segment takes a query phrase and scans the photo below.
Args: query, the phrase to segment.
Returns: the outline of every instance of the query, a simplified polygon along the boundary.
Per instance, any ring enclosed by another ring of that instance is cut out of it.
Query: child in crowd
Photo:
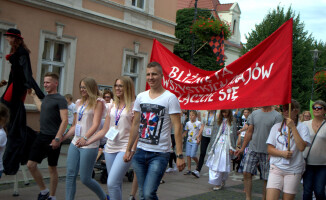
[[[245,134],[249,126],[247,123],[249,115],[251,114],[251,109],[249,108],[245,108],[243,111],[242,121],[240,126],[240,130],[238,130],[237,148],[238,149],[240,149],[242,145],[244,140]],[[237,168],[237,172],[242,173],[243,171],[243,161],[244,156],[248,150],[248,146],[247,148],[246,146],[243,157],[241,154],[239,158],[238,158],[240,161],[240,163]]]
[[[182,135],[186,136],[187,132],[188,132],[186,147],[186,153],[188,166],[188,170],[183,174],[186,175],[190,175],[191,173],[191,157],[196,163],[197,166],[198,162],[198,158],[196,157],[197,149],[198,151],[198,146],[200,142],[200,136],[199,138],[200,132],[201,122],[197,120],[196,121],[197,115],[197,111],[193,110],[191,110],[189,115],[190,121],[187,122],[185,128],[184,134]]]
[[[220,114],[218,118],[217,126],[217,133],[216,137],[211,139],[214,141],[212,146],[208,154],[208,158],[206,164],[209,168],[209,183],[216,186],[212,190],[220,190],[224,186],[229,174],[230,170],[231,160],[231,156],[235,150],[237,133],[236,132],[236,124],[234,123],[231,110],[221,110]]]
[[[65,97],[66,100],[68,105],[68,125],[66,129],[64,134],[66,134],[69,130],[73,123],[74,118],[74,114],[77,112],[75,106],[76,105],[72,102],[73,98],[71,94],[66,94]]]
[[[5,148],[7,141],[7,136],[5,131],[4,128],[7,123],[9,119],[9,110],[4,104],[0,103],[0,180],[3,172],[3,163],[2,159]]]

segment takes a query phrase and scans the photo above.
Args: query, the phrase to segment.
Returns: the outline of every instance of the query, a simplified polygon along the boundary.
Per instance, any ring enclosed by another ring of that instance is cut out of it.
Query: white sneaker
[[[174,163],[173,166],[173,171],[178,171],[177,165]]]
[[[195,170],[193,172],[192,170],[192,175],[193,175],[198,178],[200,177],[200,175],[199,171]]]
[[[169,173],[174,171],[174,169],[169,167],[166,171],[166,173]]]

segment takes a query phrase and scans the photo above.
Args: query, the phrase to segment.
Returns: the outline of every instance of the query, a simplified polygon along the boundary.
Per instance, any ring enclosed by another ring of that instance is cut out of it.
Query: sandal
[[[222,189],[222,186],[216,186],[212,188],[214,189],[212,190],[217,191]]]
[[[189,170],[188,170],[183,174],[186,175],[191,175],[191,171]]]

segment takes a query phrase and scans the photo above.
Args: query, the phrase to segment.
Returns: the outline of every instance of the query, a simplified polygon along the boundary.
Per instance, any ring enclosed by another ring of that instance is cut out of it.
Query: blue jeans
[[[169,158],[170,154],[169,152],[165,153],[159,152],[152,152],[146,151],[138,148],[135,154],[133,157],[132,164],[137,177],[138,184],[139,190],[139,195],[141,200],[154,200],[158,199],[157,195],[156,193],[161,180],[163,176],[168,163]]]
[[[126,173],[131,165],[131,161],[127,163],[123,161],[123,157],[125,153],[126,152],[120,152],[116,153],[104,153],[105,157],[108,175],[107,184],[108,189],[109,193],[111,199],[116,200],[122,200],[122,186],[123,178]]]
[[[312,198],[312,193],[313,191],[317,200],[324,200],[326,199],[325,194],[326,174],[326,166],[324,165],[307,165],[306,171],[304,172],[303,179],[303,185],[304,189],[303,194],[303,200],[311,200]]]
[[[94,166],[98,151],[98,148],[77,148],[72,142],[69,147],[67,161],[66,189],[66,200],[71,200],[75,199],[76,185],[76,179],[80,170],[80,176],[81,182],[85,185],[97,195],[100,200],[106,199],[106,194],[102,189],[98,182],[92,179],[92,174]]]

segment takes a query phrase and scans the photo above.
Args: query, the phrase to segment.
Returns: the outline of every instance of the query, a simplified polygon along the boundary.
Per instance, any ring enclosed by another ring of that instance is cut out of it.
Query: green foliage
[[[286,12],[283,8],[279,7],[273,10],[268,13],[260,24],[256,25],[254,30],[246,36],[247,43],[242,50],[242,54],[246,53],[257,45],[269,36],[275,31],[284,23],[291,18],[293,18],[293,41],[292,82],[292,97],[298,100],[303,108],[303,109],[307,109],[309,106],[309,102],[311,94],[311,85],[313,77],[313,62],[310,50],[314,49],[313,44],[313,39],[311,35],[308,35],[308,32],[304,30],[304,23],[300,21],[300,16],[293,11],[290,6]]]
[[[320,42],[319,43],[315,42],[314,49],[318,49],[320,51],[320,55],[317,61],[316,66],[316,74],[320,74],[320,72],[325,72],[323,73],[324,79],[323,77],[324,82],[320,81],[317,84],[315,81],[314,89],[315,93],[314,94],[314,98],[315,100],[320,99],[326,101],[326,87],[325,80],[326,62],[326,43]]]
[[[224,36],[225,41],[231,37],[230,24],[227,23],[213,18],[206,18],[201,16],[193,23],[192,27],[191,32],[195,33],[197,37],[204,41],[209,41],[212,36],[220,36],[222,33]]]
[[[203,46],[194,56],[193,61],[193,65],[199,68],[206,70],[218,70],[222,67],[217,66],[216,59],[215,55],[208,44],[204,44],[204,42],[190,33],[190,29],[192,25],[194,18],[194,8],[187,8],[177,11],[176,20],[177,25],[175,29],[175,34],[178,39],[180,39],[180,42],[174,46],[174,53],[185,61],[190,62],[192,43],[193,36],[195,37],[194,42],[194,48],[195,52],[202,46]],[[202,9],[198,9],[198,13],[197,17],[201,16],[207,18],[211,17],[211,13],[208,11],[203,11]]]

